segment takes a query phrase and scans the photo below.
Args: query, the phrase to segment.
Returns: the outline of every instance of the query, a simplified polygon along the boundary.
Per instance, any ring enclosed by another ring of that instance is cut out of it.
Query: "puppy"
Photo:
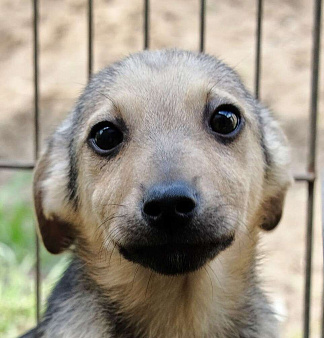
[[[264,338],[278,338],[277,324],[272,310],[259,285],[256,250],[260,229],[268,231],[276,227],[280,219],[286,191],[291,181],[288,165],[289,160],[284,135],[269,113],[245,88],[236,73],[214,57],[178,50],[140,51],[94,75],[73,111],[51,138],[37,166],[34,181],[34,199],[40,234],[48,251],[57,254],[69,249],[73,252],[71,264],[49,298],[46,312],[41,323],[23,337],[110,337],[163,338],[167,337]]]

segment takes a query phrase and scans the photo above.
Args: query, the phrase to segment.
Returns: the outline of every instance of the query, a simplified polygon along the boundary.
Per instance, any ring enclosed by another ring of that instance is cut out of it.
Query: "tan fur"
[[[69,117],[53,137],[51,150],[45,153],[37,169],[35,179],[36,209],[48,219],[63,221],[68,234],[73,234],[76,253],[85,263],[87,272],[109,298],[119,304],[119,310],[138,334],[148,338],[169,337],[243,337],[236,326],[243,316],[241,312],[247,302],[254,303],[250,292],[256,282],[252,277],[255,273],[256,249],[260,228],[271,229],[277,224],[286,191],[291,179],[287,167],[289,161],[282,133],[267,111],[249,96],[234,74],[221,66],[219,74],[210,72],[207,58],[204,63],[190,53],[157,51],[144,53],[124,60],[112,85],[96,81],[89,89],[95,98],[86,92],[82,104],[83,113],[77,120]],[[202,192],[204,211],[218,205],[229,219],[226,229],[216,231],[235,234],[235,241],[231,246],[198,271],[178,276],[165,276],[126,260],[119,253],[118,246],[127,245],[132,236],[128,223],[123,221],[126,216],[141,217],[138,205],[142,198],[142,189],[169,177],[191,181]],[[203,129],[202,114],[207,101],[235,104],[241,110],[245,120],[244,129],[236,141],[228,145],[220,145]],[[116,157],[108,161],[91,151],[86,141],[92,126],[103,120],[111,120],[116,117],[123,119],[129,130],[129,139]],[[95,308],[86,310],[82,304],[76,316],[64,323],[64,310],[49,326],[47,337],[101,337],[100,317],[95,324],[90,324]],[[67,197],[69,158],[67,139],[69,132],[77,126],[74,141],[78,173],[77,182],[78,206],[74,207]],[[258,318],[264,338],[277,337],[275,320]],[[272,162],[266,165],[260,141],[262,137]],[[77,301],[62,305],[67,312],[78,307]],[[45,223],[39,225],[44,237]],[[255,307],[262,306],[256,297]],[[57,335],[58,322],[62,327]],[[46,246],[53,244],[44,239]],[[58,252],[65,248],[52,249]],[[260,121],[256,116],[256,110],[260,116]]]

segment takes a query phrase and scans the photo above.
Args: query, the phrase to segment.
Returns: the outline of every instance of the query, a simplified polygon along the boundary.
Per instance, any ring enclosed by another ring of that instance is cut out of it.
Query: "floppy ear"
[[[49,252],[56,254],[61,252],[70,247],[74,240],[75,236],[75,230],[73,226],[73,222],[75,218],[75,207],[70,199],[71,195],[68,190],[70,171],[70,164],[68,144],[64,137],[62,130],[53,135],[53,136],[39,160],[35,171],[33,188],[34,198],[34,203],[38,224],[38,229],[45,246]]]
[[[265,173],[263,191],[263,200],[261,204],[261,215],[260,228],[268,231],[274,229],[278,224],[281,218],[286,192],[292,181],[292,176],[289,169],[290,157],[286,139],[279,125],[272,117],[269,111],[265,108],[261,108],[260,115],[260,120],[265,160]]]

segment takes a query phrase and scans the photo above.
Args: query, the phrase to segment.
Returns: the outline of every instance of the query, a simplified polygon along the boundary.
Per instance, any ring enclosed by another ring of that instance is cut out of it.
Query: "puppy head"
[[[198,269],[232,244],[237,234],[259,227],[266,230],[272,230],[280,220],[285,194],[291,178],[287,168],[288,158],[284,136],[269,112],[256,101],[243,86],[235,72],[213,57],[181,51],[147,51],[133,55],[102,71],[93,77],[74,110],[52,137],[36,169],[34,185],[35,204],[39,227],[45,245],[51,253],[59,253],[74,243],[78,247],[99,246],[108,252],[116,246],[124,258],[164,274],[184,273]]]

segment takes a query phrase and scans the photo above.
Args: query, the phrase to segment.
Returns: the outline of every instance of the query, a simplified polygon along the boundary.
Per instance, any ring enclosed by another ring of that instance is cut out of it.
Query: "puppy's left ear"
[[[275,228],[278,224],[281,218],[285,198],[288,187],[292,184],[292,176],[289,168],[290,162],[290,155],[286,138],[277,122],[273,118],[268,110],[264,108],[261,108],[260,113],[260,125],[262,133],[262,143],[265,161],[265,172],[263,190],[263,198],[260,209],[260,220],[259,225],[261,229],[269,231]]]

